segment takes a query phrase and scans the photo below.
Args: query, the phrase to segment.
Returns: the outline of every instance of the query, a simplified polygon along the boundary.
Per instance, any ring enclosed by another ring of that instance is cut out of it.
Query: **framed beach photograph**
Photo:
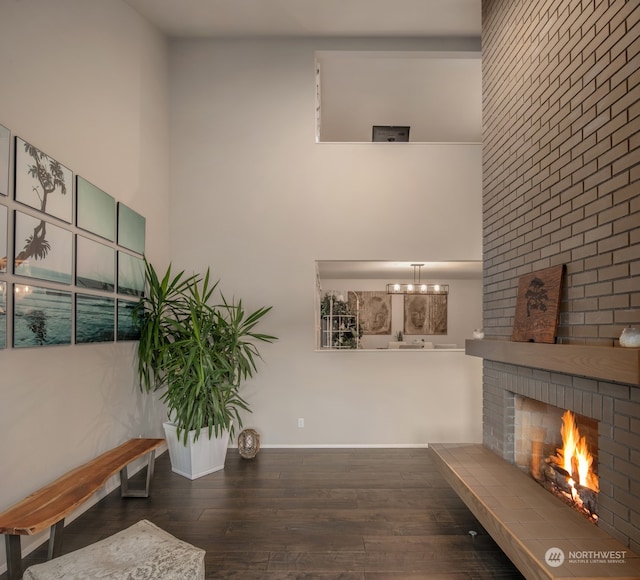
[[[134,323],[133,314],[135,308],[138,302],[129,300],[117,299],[117,341],[139,340],[140,336],[140,332],[138,328]]]
[[[113,292],[115,288],[115,270],[116,258],[115,249],[106,245],[87,238],[83,236],[76,235],[76,286],[80,288],[85,288],[110,292]]]
[[[6,348],[7,332],[7,317],[6,282],[0,280],[0,349]]]
[[[146,219],[142,216],[131,209],[119,201],[118,206],[117,235],[117,244],[139,254],[144,254],[145,248],[145,239]]]
[[[118,293],[141,297],[144,293],[145,285],[145,275],[144,260],[121,251],[118,251],[118,272],[117,289]]]
[[[447,294],[426,294],[424,295],[406,295],[404,298],[404,335],[447,335],[447,310],[448,298]]]
[[[116,203],[114,198],[89,182],[81,176],[76,176],[76,224],[79,228],[97,235],[110,241],[115,241],[116,225]]]
[[[114,341],[115,335],[115,298],[81,294],[76,294],[75,299],[75,344],[106,342],[110,342]]]
[[[73,181],[73,174],[70,170],[29,143],[16,136],[15,163],[15,200],[25,205],[69,223],[72,223]]]
[[[19,284],[14,284],[13,319],[13,346],[17,348],[56,345],[66,345],[71,344],[72,327],[72,295],[70,291],[64,291],[41,287]]]
[[[0,195],[8,196],[9,187],[10,155],[11,134],[10,130],[2,125],[0,125]]]
[[[34,278],[68,284],[72,284],[72,233],[67,230],[39,218],[16,211],[15,216],[14,239],[14,274]]]
[[[0,205],[0,273],[3,273],[7,271],[7,249],[8,237],[8,209],[5,205]]]

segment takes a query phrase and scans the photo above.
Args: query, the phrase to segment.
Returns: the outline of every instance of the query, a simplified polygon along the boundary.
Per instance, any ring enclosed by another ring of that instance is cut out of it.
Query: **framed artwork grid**
[[[72,283],[72,247],[73,241],[71,232],[39,218],[17,211],[15,215],[14,242],[14,274],[34,278],[68,284]]]
[[[145,250],[145,234],[146,222],[145,218],[119,201],[118,205],[117,240],[118,245],[130,250],[139,254],[144,254]]]
[[[7,245],[8,241],[8,209],[5,205],[0,205],[0,273],[3,273],[7,271],[8,254],[8,249]]]
[[[115,239],[116,217],[116,208],[115,199],[108,194],[92,184],[81,176],[76,176],[76,224],[79,228],[87,231],[113,242]]]
[[[62,164],[56,159],[0,124],[0,349],[91,343],[106,343],[118,340],[139,340],[139,332],[133,320],[133,313],[145,288],[144,265],[146,218]]]
[[[117,341],[139,340],[140,336],[139,328],[134,324],[133,313],[138,303],[130,300],[117,299]]]
[[[6,348],[7,334],[7,310],[6,287],[7,287],[6,282],[0,280],[0,349]]]
[[[72,293],[50,288],[20,284],[14,284],[13,319],[13,344],[14,348],[71,344],[72,324]]]
[[[80,294],[76,294],[75,299],[75,318],[76,322],[75,331],[75,344],[81,344],[86,343],[109,342],[114,341],[115,335],[115,299],[109,297]]]
[[[73,175],[71,171],[60,163],[29,143],[16,136],[15,163],[15,200],[32,208],[69,223],[72,223],[73,187]]]
[[[9,176],[10,156],[11,134],[10,130],[2,125],[0,125],[0,195],[8,196],[9,187]]]
[[[117,290],[119,294],[123,294],[140,297],[144,295],[145,277],[144,263],[143,259],[134,256],[118,250],[118,273]]]
[[[107,292],[113,292],[115,288],[115,249],[109,246],[87,238],[83,236],[76,235],[76,286],[80,288],[86,288],[96,290],[101,290]]]

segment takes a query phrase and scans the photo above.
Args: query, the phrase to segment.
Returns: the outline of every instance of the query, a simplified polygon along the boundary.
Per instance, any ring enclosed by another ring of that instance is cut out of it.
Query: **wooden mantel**
[[[640,348],[634,348],[579,345],[549,344],[525,342],[516,342],[505,339],[484,339],[480,340],[466,340],[465,349],[466,354],[483,358],[489,360],[550,371],[627,384],[640,385]]]

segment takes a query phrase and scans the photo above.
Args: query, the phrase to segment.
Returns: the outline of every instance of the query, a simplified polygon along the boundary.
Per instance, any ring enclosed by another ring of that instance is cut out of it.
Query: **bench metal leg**
[[[50,527],[50,535],[48,547],[48,561],[61,555],[62,555],[62,548],[64,524],[64,518]]]
[[[155,450],[153,450],[147,454],[147,472],[145,488],[143,489],[129,489],[127,466],[126,466],[120,470],[121,490],[121,497],[137,497],[148,498],[150,494],[151,484],[154,472],[155,462]]]
[[[5,535],[6,554],[7,562],[7,576],[8,580],[18,580],[22,578],[23,571],[22,568],[21,543],[21,539],[19,535]]]

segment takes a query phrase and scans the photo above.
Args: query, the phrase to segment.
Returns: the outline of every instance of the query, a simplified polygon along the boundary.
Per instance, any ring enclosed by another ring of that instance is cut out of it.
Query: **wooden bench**
[[[0,515],[0,533],[5,534],[8,580],[19,580],[22,576],[21,535],[34,535],[48,528],[51,528],[48,549],[48,559],[61,555],[64,519],[106,484],[108,479],[119,471],[122,497],[149,497],[150,486],[153,475],[156,450],[165,443],[164,439],[137,438],[128,441],[81,466],[76,468],[44,487],[36,491]],[[145,487],[141,489],[129,489],[127,467],[134,460],[147,455],[148,468]]]

